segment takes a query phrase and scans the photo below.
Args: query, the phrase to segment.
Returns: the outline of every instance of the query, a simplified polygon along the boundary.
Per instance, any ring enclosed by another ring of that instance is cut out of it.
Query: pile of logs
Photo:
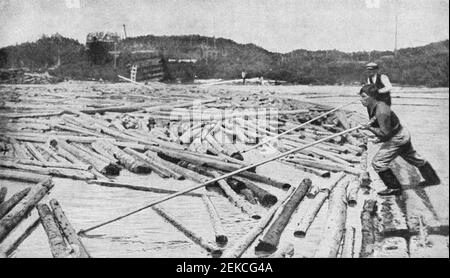
[[[88,252],[68,220],[65,214],[57,200],[53,199],[50,202],[51,210],[48,205],[42,202],[43,197],[49,193],[53,186],[52,178],[45,178],[31,187],[28,187],[12,195],[7,199],[5,198],[8,192],[7,187],[0,187],[0,257],[9,257],[30,234],[41,224],[47,234],[51,252],[54,258],[86,258],[90,257]],[[26,229],[15,229],[21,224]],[[37,213],[32,212],[37,211]]]
[[[247,148],[297,126],[331,109],[321,105],[277,98],[265,93],[241,95],[222,92],[206,92],[196,88],[183,92],[168,89],[110,90],[100,87],[89,87],[89,94],[82,90],[73,92],[58,88],[26,93],[11,90],[2,95],[3,106],[0,115],[1,130],[0,143],[0,179],[21,181],[40,185],[51,176],[82,180],[90,184],[172,195],[176,190],[116,182],[115,178],[123,171],[141,174],[155,174],[164,179],[190,180],[196,183],[202,183],[250,165],[249,157],[258,151],[246,152]],[[373,193],[367,165],[367,141],[363,132],[355,131],[282,158],[277,161],[306,175],[297,186],[252,168],[207,187],[208,191],[186,192],[185,196],[201,197],[209,216],[215,237],[215,242],[202,238],[162,206],[153,207],[155,212],[214,257],[241,257],[254,243],[254,253],[281,257],[292,256],[295,252],[292,244],[279,246],[281,235],[290,223],[294,223],[292,240],[303,240],[311,234],[311,227],[321,210],[325,210],[324,232],[314,256],[323,257],[368,256],[374,252],[376,202],[366,197]],[[290,151],[350,128],[363,121],[348,111],[339,110],[261,147],[276,153]],[[36,208],[47,235],[54,257],[89,257],[88,253],[65,216],[57,200],[50,200],[50,206],[41,202]],[[224,197],[247,216],[258,220],[258,224],[238,241],[231,244],[212,196]],[[14,205],[34,190],[18,192],[0,205],[0,242],[16,224],[4,219],[13,212]],[[346,222],[351,210],[361,210],[361,227],[348,226]],[[10,244],[0,243],[2,255],[8,257],[24,236],[20,235]],[[354,241],[356,232],[362,234],[362,247],[357,247]],[[26,232],[30,233],[37,224],[33,221]],[[302,211],[296,209],[307,200],[308,204]],[[0,189],[0,202],[5,193],[5,189]],[[38,200],[27,208],[28,212],[37,204]]]
[[[31,73],[24,69],[0,69],[0,83],[9,84],[48,84],[55,83],[61,81],[61,80],[48,74],[47,72],[43,74],[39,73]]]

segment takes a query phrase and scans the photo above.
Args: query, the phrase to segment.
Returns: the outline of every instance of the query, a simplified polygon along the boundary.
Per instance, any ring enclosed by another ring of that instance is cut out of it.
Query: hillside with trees
[[[312,51],[301,49],[284,54],[271,52],[253,44],[239,44],[229,39],[206,37],[197,35],[177,36],[155,36],[151,35],[129,38],[120,41],[116,49],[122,52],[117,61],[117,66],[114,70],[111,54],[104,59],[96,59],[86,46],[75,40],[58,35],[44,36],[35,42],[5,47],[0,49],[0,68],[15,68],[24,67],[37,72],[48,71],[52,74],[60,77],[83,80],[98,79],[117,81],[117,74],[129,76],[128,66],[132,58],[132,52],[153,50],[154,54],[167,62],[168,59],[196,59],[196,63],[165,63],[167,75],[163,78],[168,82],[178,80],[189,82],[195,78],[206,79],[212,78],[233,79],[240,78],[241,71],[245,70],[250,78],[262,76],[268,79],[283,80],[293,84],[343,84],[360,83],[363,79],[364,64],[370,61],[374,61],[380,64],[383,72],[388,73],[394,83],[405,85],[420,85],[434,87],[449,85],[449,41],[447,40],[418,47],[400,49],[395,53],[391,51],[354,52],[348,53],[335,50]],[[101,63],[93,63],[93,60],[101,60]]]

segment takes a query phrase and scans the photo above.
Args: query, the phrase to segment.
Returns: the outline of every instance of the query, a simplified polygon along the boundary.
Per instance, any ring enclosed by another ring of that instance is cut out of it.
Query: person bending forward
[[[436,185],[441,182],[431,165],[416,152],[411,142],[411,137],[409,132],[406,128],[402,126],[398,117],[391,109],[389,105],[382,101],[377,88],[375,85],[370,84],[362,87],[359,93],[361,98],[362,105],[366,107],[370,118],[375,120],[369,125],[364,127],[374,134],[382,144],[372,161],[372,166],[386,186],[385,190],[378,192],[379,196],[401,195],[401,185],[390,168],[390,164],[397,156],[401,156],[408,163],[418,168],[424,180],[420,184],[421,186]]]

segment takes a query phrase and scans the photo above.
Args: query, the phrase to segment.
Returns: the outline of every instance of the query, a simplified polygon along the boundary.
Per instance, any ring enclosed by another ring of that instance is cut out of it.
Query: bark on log
[[[346,200],[347,204],[349,207],[353,207],[357,205],[358,193],[360,186],[360,182],[358,177],[354,177],[349,183],[347,187],[346,194]]]
[[[8,161],[0,161],[0,166],[3,167],[13,168],[18,169],[25,170],[36,173],[44,175],[49,175],[68,178],[83,180],[93,179],[95,177],[89,172],[80,170],[60,168],[55,168],[43,167],[27,165],[20,164]]]
[[[90,148],[91,147],[84,144],[78,143],[71,143],[72,146],[79,149],[81,151],[82,151],[90,156],[103,161],[108,162],[116,166],[117,168],[118,161],[115,157],[111,157],[105,156],[101,154]]]
[[[285,160],[281,160],[282,163],[293,166],[294,167],[302,170],[308,173],[311,173],[316,175],[320,177],[327,178],[331,176],[331,175],[330,171],[327,171],[314,168],[305,166],[295,163],[290,162]]]
[[[241,166],[236,164],[228,163],[211,158],[207,158],[204,156],[193,155],[187,152],[183,151],[176,151],[167,149],[163,149],[158,147],[149,146],[148,148],[152,151],[174,158],[190,162],[194,164],[204,166],[211,167],[228,172],[237,170],[241,168]],[[279,182],[267,177],[247,171],[245,171],[238,174],[240,176],[259,182],[271,185],[281,189],[286,190],[291,186],[288,184]]]
[[[362,171],[359,169],[342,165],[337,164],[335,163],[317,160],[310,160],[297,157],[295,158],[290,158],[286,159],[286,161],[300,164],[304,166],[316,168],[323,170],[337,172],[342,171],[355,175],[359,175]]]
[[[204,156],[199,156],[196,154],[192,154],[187,152],[176,150],[165,149],[158,147],[149,146],[148,149],[155,152],[174,158],[190,162],[199,165],[210,166],[220,170],[233,171],[241,167],[241,165],[231,164],[233,163],[227,163],[214,158],[208,158]]]
[[[186,228],[179,220],[174,217],[170,215],[160,207],[159,206],[155,206],[151,208],[176,228],[184,234],[194,242],[203,248],[207,251],[210,252],[213,257],[220,257],[222,254],[222,250],[211,243],[207,242],[206,240],[201,237],[197,235],[192,231]]]
[[[375,231],[376,227],[374,221],[375,216],[377,209],[376,200],[369,200],[371,199],[365,201],[361,215],[361,227],[362,239],[360,257],[365,258],[363,257],[368,257],[372,254],[374,250],[375,238]]]
[[[292,215],[308,191],[312,183],[310,179],[304,178],[293,194],[291,198],[287,201],[282,210],[279,216],[272,224],[266,233],[263,238],[255,248],[255,252],[273,253],[277,248],[281,234],[288,223]]]
[[[57,200],[53,199],[50,201],[50,205],[53,211],[54,218],[60,229],[67,241],[72,247],[76,245],[79,252],[77,258],[89,258],[90,256],[84,245],[69,221]]]
[[[75,156],[81,160],[85,163],[92,165],[96,170],[103,174],[118,175],[121,169],[116,166],[118,165],[113,164],[108,161],[99,159],[61,140],[56,140],[58,148],[62,148]]]
[[[302,238],[306,236],[307,231],[317,214],[320,210],[325,201],[328,197],[330,193],[339,182],[347,182],[345,181],[340,181],[344,178],[345,174],[342,172],[332,176],[328,182],[327,180],[327,186],[317,194],[315,198],[312,202],[307,211],[299,222],[297,227],[294,232],[294,236]]]
[[[379,201],[382,202],[377,206],[378,208],[377,215],[380,221],[380,224],[378,228],[380,235],[387,237],[403,237],[407,238],[410,236],[407,224],[406,217],[397,202],[395,195],[390,197],[385,197]]]
[[[228,238],[224,230],[219,216],[216,209],[210,199],[210,198],[203,194],[202,199],[205,204],[209,214],[212,224],[216,242],[219,246],[223,246],[224,245],[228,242]]]
[[[344,258],[354,258],[355,256],[354,252],[355,246],[356,229],[354,227],[348,226],[345,231],[343,248],[341,257]]]
[[[7,187],[2,186],[0,189],[0,206],[3,203],[7,194]]]
[[[124,152],[146,163],[152,170],[154,172],[163,178],[176,177],[180,176],[179,175],[171,170],[156,162],[145,155],[134,150],[129,148],[124,148]]]
[[[228,184],[225,180],[221,180],[217,181],[217,182],[219,186],[225,193],[225,194],[230,201],[232,203],[237,207],[241,209],[244,212],[248,214],[254,219],[260,219],[262,214],[259,208],[246,202],[243,198],[236,194]],[[222,175],[215,171],[211,171],[211,174],[216,178],[221,176]]]
[[[72,163],[66,163],[68,162],[63,163],[57,162],[42,162],[35,160],[13,159],[15,160],[9,160],[9,162],[26,165],[36,166],[50,168],[59,168],[77,170],[87,171],[91,169],[92,167],[93,166],[87,165],[80,165]]]
[[[269,207],[273,205],[278,201],[276,196],[263,189],[249,180],[245,178],[235,176],[229,179],[234,179],[242,183],[246,188],[250,189],[257,198],[260,204],[266,207]]]
[[[99,140],[91,144],[93,148],[99,151],[103,151],[111,155],[116,159],[130,171],[136,173],[150,173],[152,169],[130,155],[121,150],[117,147],[109,142],[105,140]]]
[[[39,183],[39,182],[47,179],[51,177],[47,175],[42,175],[29,172],[14,170],[7,168],[0,168],[0,178],[3,179],[8,179],[34,183]]]
[[[47,161],[43,156],[36,148],[33,144],[29,142],[25,142],[25,144],[24,144],[33,157],[37,159],[38,161],[43,162],[47,162]]]
[[[29,193],[12,209],[0,220],[0,242],[9,234],[11,230],[15,228],[20,222],[31,210],[49,191],[53,187],[53,183],[51,179],[47,179],[32,187]]]
[[[54,258],[65,258],[69,256],[71,250],[67,246],[51,211],[49,207],[45,204],[38,204],[37,207],[41,221],[43,227],[47,235],[49,244],[50,246],[51,252]]]
[[[296,188],[292,187],[286,192],[286,198],[277,202],[274,206],[272,206],[263,219],[261,219],[251,231],[232,246],[224,251],[221,258],[238,258],[242,256],[242,255],[260,234],[261,234],[277,212],[282,213],[279,210],[290,198],[295,189]]]
[[[361,187],[365,188],[369,188],[371,181],[371,179],[369,173],[367,169],[368,157],[367,143],[367,139],[365,139],[364,144],[365,142],[363,154],[361,154],[360,161],[360,167],[363,171],[359,176],[360,183]]]
[[[0,203],[0,219],[4,216],[16,205],[28,194],[31,188],[29,187],[28,187],[16,193],[9,198],[9,199],[2,203]]]
[[[346,218],[347,212],[347,206],[345,202],[346,186],[347,188],[348,183],[340,183],[339,186],[336,186],[330,195],[326,228],[325,227],[324,235],[315,254],[315,257],[324,258],[322,257],[331,258],[336,258],[338,254],[339,248],[344,235]]]
[[[12,234],[5,239],[5,240],[1,242],[0,247],[0,258],[5,257],[5,258],[10,256],[20,245],[28,236],[32,234],[35,229],[37,228],[40,223],[40,218],[36,215],[34,219],[27,221],[26,219],[28,225],[26,229],[21,233],[17,235],[13,234]]]

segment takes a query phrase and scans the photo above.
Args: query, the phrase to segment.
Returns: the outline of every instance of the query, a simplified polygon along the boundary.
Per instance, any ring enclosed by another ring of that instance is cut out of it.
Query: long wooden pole
[[[191,187],[187,189],[168,196],[164,197],[153,202],[145,206],[125,214],[91,227],[78,232],[79,235],[84,235],[85,233],[106,225],[112,223],[129,216],[146,209],[186,193],[227,178],[231,177],[237,174],[264,164],[278,159],[288,155],[299,151],[315,145],[333,138],[359,129],[364,127],[364,125],[359,125],[352,128],[332,135],[306,145],[286,152],[264,160],[259,162],[242,168],[221,176],[212,179],[204,183]],[[369,124],[373,121],[371,121],[367,124]]]
[[[338,110],[342,108],[358,101],[360,100],[355,100],[337,107],[314,118],[308,121],[297,126],[287,130],[275,136],[261,142],[244,150],[240,152],[241,154],[257,148],[270,142],[280,137],[298,129],[321,118]]]

